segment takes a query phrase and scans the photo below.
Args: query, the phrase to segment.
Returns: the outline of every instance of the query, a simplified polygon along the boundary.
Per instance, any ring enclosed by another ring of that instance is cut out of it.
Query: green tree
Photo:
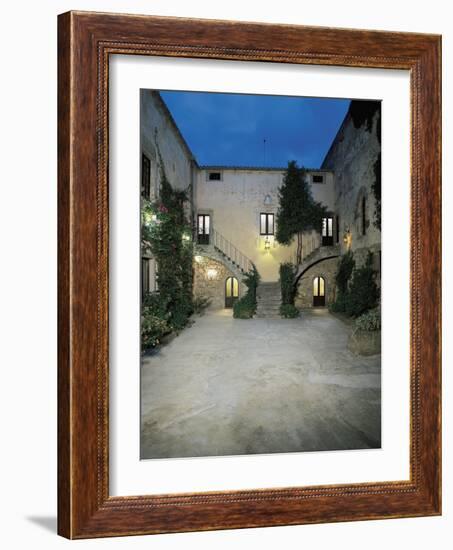
[[[279,190],[279,208],[277,214],[277,225],[276,238],[279,243],[285,245],[290,245],[295,236],[297,239],[297,264],[300,264],[302,260],[302,236],[304,232],[314,229],[320,230],[322,217],[326,215],[327,211],[326,207],[314,200],[311,191],[310,185],[306,176],[306,170],[302,167],[298,167],[296,161],[290,161],[284,177],[283,184]]]
[[[345,310],[347,315],[357,317],[369,310],[375,308],[379,302],[379,290],[375,282],[376,272],[372,267],[373,259],[373,255],[369,251],[365,264],[361,267],[353,269],[352,280],[349,286],[347,297]]]

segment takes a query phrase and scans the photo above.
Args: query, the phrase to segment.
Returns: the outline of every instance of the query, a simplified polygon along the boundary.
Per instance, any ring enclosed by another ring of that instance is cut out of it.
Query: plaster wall
[[[266,236],[260,236],[260,213],[273,213],[275,222],[278,208],[278,191],[283,182],[284,170],[222,169],[220,181],[208,181],[209,170],[202,169],[197,173],[196,190],[197,212],[211,214],[211,226],[235,246],[255,264],[264,282],[277,281],[279,277],[279,263],[295,260],[296,245],[284,246],[278,244],[273,236],[269,237],[271,245],[270,250],[265,250]],[[332,174],[325,172],[325,183],[312,185],[313,198],[333,210],[334,206],[334,183]],[[307,239],[312,237],[307,234]]]
[[[140,95],[141,120],[140,131],[141,150],[151,160],[151,199],[157,197],[160,180],[160,164],[158,148],[160,151],[167,178],[174,189],[188,190],[192,180],[193,162],[193,156],[181,136],[168,110],[157,92],[150,90],[141,90]]]

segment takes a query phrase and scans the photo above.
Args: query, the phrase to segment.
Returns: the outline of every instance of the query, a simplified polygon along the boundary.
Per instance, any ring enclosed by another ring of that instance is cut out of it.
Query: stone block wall
[[[365,123],[359,128],[355,128],[351,115],[347,115],[324,160],[322,167],[333,171],[335,175],[335,211],[338,218],[339,232],[340,236],[339,240],[343,254],[349,247],[354,253],[358,251],[357,258],[360,264],[364,249],[380,249],[381,235],[380,231],[375,225],[375,217],[376,203],[372,187],[375,180],[374,166],[381,149],[378,137],[378,113],[374,114],[371,131],[368,131]],[[362,200],[365,199],[365,234],[363,234]],[[342,236],[348,233],[348,243],[343,242]]]
[[[313,307],[313,282],[314,278],[319,276],[324,278],[325,282],[325,287],[326,307],[335,301],[335,291],[336,293],[335,277],[339,259],[337,258],[332,258],[327,260],[323,261],[309,269],[299,280],[295,302],[296,307],[301,308],[309,308]]]
[[[212,301],[208,309],[223,309],[225,306],[225,282],[228,277],[233,277],[236,275],[219,261],[206,257],[197,257],[198,261],[194,259],[194,268],[193,291],[194,297],[201,297],[208,298]],[[243,296],[247,290],[247,288],[238,276],[239,286],[239,298]]]

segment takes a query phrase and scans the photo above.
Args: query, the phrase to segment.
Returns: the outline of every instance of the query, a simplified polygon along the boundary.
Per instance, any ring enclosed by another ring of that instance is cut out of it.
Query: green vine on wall
[[[185,215],[185,204],[187,197],[184,191],[174,190],[168,180],[161,161],[160,199],[152,202],[142,197],[141,218],[142,231],[141,236],[142,251],[151,253],[156,262],[157,268],[157,275],[158,295],[144,296],[142,312],[142,347],[146,348],[154,345],[160,341],[150,328],[156,328],[157,334],[160,328],[168,332],[182,329],[188,322],[190,316],[193,312],[192,291],[193,274],[192,269],[193,247],[191,226]]]

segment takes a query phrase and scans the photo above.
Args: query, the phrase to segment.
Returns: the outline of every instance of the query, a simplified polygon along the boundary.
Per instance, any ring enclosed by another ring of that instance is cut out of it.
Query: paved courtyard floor
[[[302,312],[297,320],[270,319],[237,320],[227,311],[206,314],[196,318],[193,325],[155,353],[142,359],[141,384],[141,458],[184,457],[326,450],[380,448],[381,426],[380,355],[371,357],[356,357],[346,349],[349,327],[323,309]]]

